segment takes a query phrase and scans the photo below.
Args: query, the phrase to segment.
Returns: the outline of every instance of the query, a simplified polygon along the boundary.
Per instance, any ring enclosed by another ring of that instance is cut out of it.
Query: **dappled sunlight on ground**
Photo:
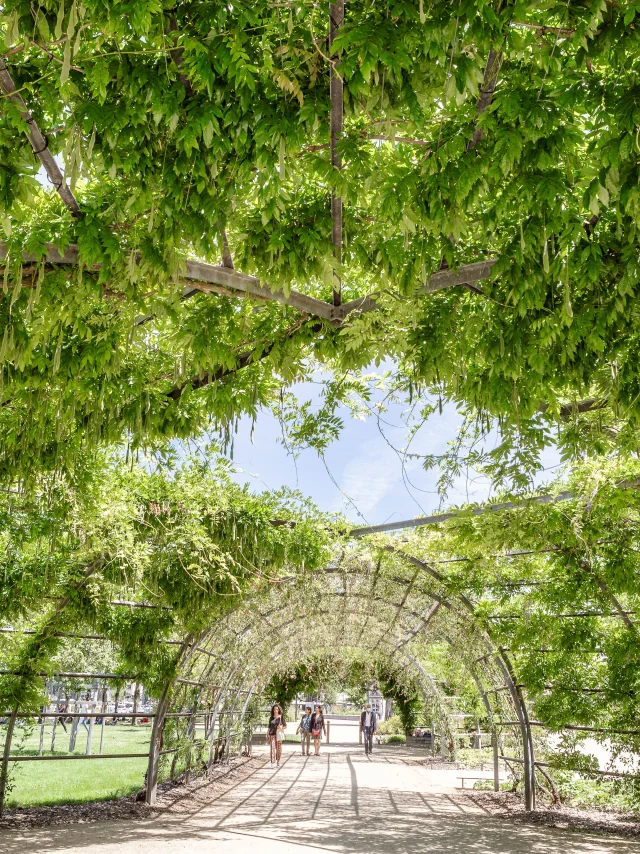
[[[288,745],[281,769],[272,769],[268,764],[211,803],[201,802],[191,812],[135,821],[123,821],[49,828],[22,833],[6,832],[0,840],[0,851],[7,854],[64,851],[82,854],[135,854],[220,852],[226,854],[255,850],[267,854],[283,854],[319,850],[361,854],[427,854],[438,852],[471,852],[481,854],[625,854],[640,851],[639,841],[594,835],[581,835],[551,828],[517,825],[489,814],[481,799],[455,790],[455,772],[429,770],[402,752],[378,751],[369,760],[355,745],[324,747],[321,757],[304,757]]]

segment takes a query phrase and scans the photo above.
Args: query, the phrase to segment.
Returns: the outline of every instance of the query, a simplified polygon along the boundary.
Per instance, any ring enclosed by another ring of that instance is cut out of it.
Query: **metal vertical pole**
[[[0,817],[3,812],[6,792],[8,783],[9,763],[11,744],[17,716],[18,709],[16,706],[13,710],[9,719],[5,740],[2,763],[0,770]]]
[[[172,683],[168,683],[165,687],[157,705],[150,741],[145,802],[150,805],[154,805],[156,801],[160,753],[166,714],[169,706],[168,699],[171,686]]]
[[[44,740],[45,724],[46,718],[43,716],[41,719],[39,739],[39,756],[42,756],[44,751]],[[43,706],[41,710],[43,714],[46,710],[46,706]]]
[[[89,719],[88,727],[89,726],[87,737],[86,750],[86,755],[92,755],[92,741],[95,719],[92,715]],[[94,708],[90,705],[89,709],[91,712]]]

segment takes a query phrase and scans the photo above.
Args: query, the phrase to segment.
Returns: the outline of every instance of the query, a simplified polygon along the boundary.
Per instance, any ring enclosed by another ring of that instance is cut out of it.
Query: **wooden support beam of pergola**
[[[331,103],[330,122],[330,140],[331,164],[336,170],[341,171],[343,164],[339,146],[343,131],[343,81],[338,68],[338,56],[333,47],[334,40],[338,36],[344,20],[344,0],[339,0],[329,6],[329,44],[331,56],[330,75],[330,99]],[[332,230],[332,239],[335,265],[339,269],[342,263],[343,219],[342,198],[332,189],[331,202]],[[339,271],[334,271],[333,298],[333,305],[337,307],[342,304],[342,283]]]
[[[4,60],[0,56],[0,88],[6,97],[17,106],[27,126],[26,134],[36,155],[45,170],[47,175],[63,202],[74,217],[81,217],[81,212],[77,201],[72,191],[67,185],[58,165],[49,148],[46,140],[21,95],[20,95]]]
[[[221,288],[238,295],[277,302],[295,308],[303,313],[331,320],[334,308],[325,301],[294,291],[285,294],[283,290],[273,290],[254,277],[243,274],[224,266],[218,266],[195,260],[186,260],[179,280],[193,283],[188,290],[211,291]],[[79,262],[79,253],[77,245],[72,244],[62,254],[53,244],[48,244],[46,254],[43,259],[29,253],[22,253],[22,263],[38,263],[42,261],[52,264],[62,264],[74,265]],[[7,257],[7,245],[0,243],[0,263]],[[97,272],[101,267],[97,266],[92,269]]]
[[[350,536],[358,538],[369,534],[391,532],[426,526],[439,524],[459,517],[463,518],[469,514],[476,516],[507,510],[521,509],[529,505],[536,505],[553,503],[575,499],[579,497],[571,491],[566,490],[554,495],[540,495],[524,498],[520,501],[513,501],[491,504],[486,504],[467,510],[454,510],[442,513],[374,526],[355,528],[350,531]],[[615,484],[616,488],[622,490],[640,488],[640,478],[635,478],[627,481],[622,481]]]
[[[275,301],[294,308],[307,315],[318,317],[338,325],[345,321],[352,313],[359,314],[379,309],[380,294],[376,293],[358,298],[337,307],[323,300],[292,290],[286,293],[282,290],[273,290],[256,277],[246,275],[224,266],[218,266],[195,260],[187,260],[179,277],[180,281],[189,282],[182,295],[185,299],[195,291],[221,293],[222,288],[229,296],[234,295],[269,301]],[[419,291],[425,295],[456,286],[470,284],[490,278],[495,259],[463,265],[457,270],[446,270],[435,273]],[[45,256],[39,257],[30,253],[22,253],[22,263],[39,263],[43,261],[50,264],[73,265],[79,263],[78,245],[72,244],[62,253],[52,244],[48,244]],[[6,258],[8,249],[7,244],[0,242],[0,268]],[[92,270],[99,271],[98,265]]]

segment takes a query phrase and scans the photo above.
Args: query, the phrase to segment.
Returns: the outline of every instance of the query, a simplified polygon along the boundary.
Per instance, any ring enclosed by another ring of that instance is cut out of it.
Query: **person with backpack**
[[[312,710],[310,706],[307,706],[299,724],[296,733],[301,735],[302,756],[305,756],[305,745],[306,747],[306,756],[310,755],[311,728]]]
[[[271,768],[275,764],[280,768],[280,763],[282,748],[282,743],[284,740],[284,731],[286,728],[286,721],[282,712],[280,705],[276,703],[272,706],[271,713],[268,725],[266,741],[270,746]]]
[[[373,736],[376,731],[376,725],[377,721],[375,711],[373,711],[370,703],[367,703],[361,714],[360,726],[364,737],[365,756],[372,754]]]
[[[315,756],[320,755],[320,749],[322,733],[326,734],[326,727],[323,714],[320,705],[316,703],[313,715],[311,717],[311,736],[314,742]]]

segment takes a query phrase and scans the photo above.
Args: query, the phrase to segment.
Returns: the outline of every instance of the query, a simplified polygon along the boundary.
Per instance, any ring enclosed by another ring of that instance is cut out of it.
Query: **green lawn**
[[[82,802],[113,799],[133,793],[142,787],[147,765],[146,758],[48,761],[15,762],[11,771],[12,788],[6,802],[9,807]],[[105,727],[103,753],[148,753],[151,731],[150,726],[119,725]],[[37,756],[40,736],[39,725],[27,730],[16,729],[11,752]],[[69,737],[58,725],[56,733],[56,754],[68,753]],[[75,755],[85,754],[87,735],[86,730],[82,727],[78,730]],[[45,732],[44,747],[45,755],[51,755],[51,723],[48,722]],[[100,726],[94,726],[92,752],[98,755],[100,744]],[[4,740],[4,727],[0,727],[0,745]]]

